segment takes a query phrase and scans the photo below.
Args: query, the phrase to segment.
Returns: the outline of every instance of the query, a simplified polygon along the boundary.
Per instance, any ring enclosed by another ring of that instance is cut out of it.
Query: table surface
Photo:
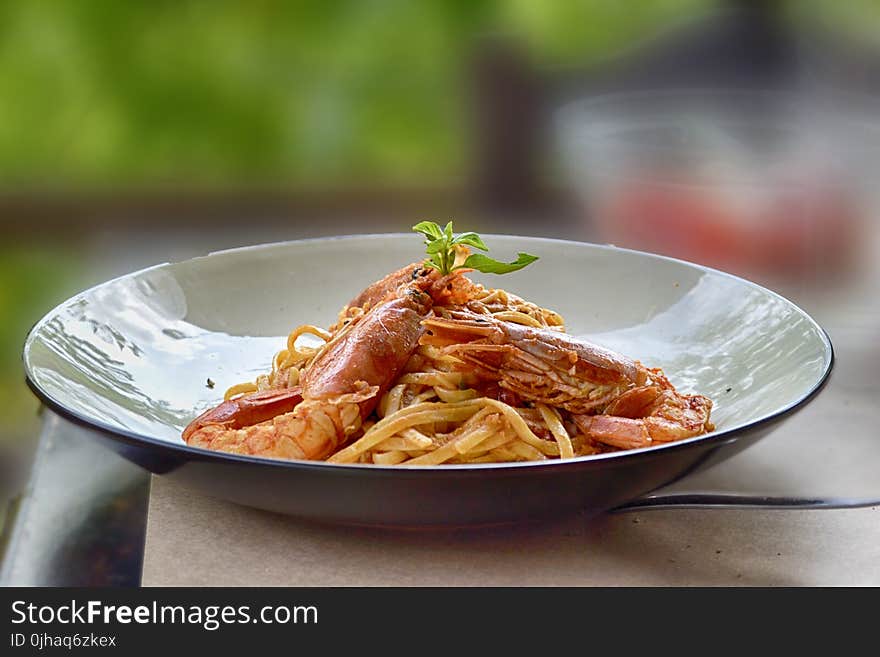
[[[880,512],[875,508],[839,510],[726,510],[683,509],[610,514],[590,519],[577,516],[560,521],[502,529],[413,532],[388,531],[312,524],[195,495],[168,480],[153,477],[143,577],[144,586],[182,585],[187,586],[606,586],[855,586],[880,584]]]
[[[705,509],[644,510],[490,530],[407,532],[318,525],[246,508],[193,493],[164,478],[149,476],[93,442],[86,432],[47,412],[32,476],[16,516],[0,576],[2,584],[287,585],[880,585],[880,518],[876,507],[829,510]],[[810,312],[829,332],[836,348],[835,372],[823,392],[769,437],[730,460],[661,492],[668,493],[706,492],[816,497],[839,496],[880,498],[876,464],[880,462],[880,443],[877,439],[880,348],[880,259],[868,259],[866,268],[842,283],[777,289]]]

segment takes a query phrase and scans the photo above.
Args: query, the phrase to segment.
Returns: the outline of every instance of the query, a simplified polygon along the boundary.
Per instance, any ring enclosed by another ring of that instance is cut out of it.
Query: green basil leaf
[[[484,251],[488,251],[488,248],[477,233],[471,232],[467,232],[459,235],[453,241],[454,244],[465,244]]]
[[[515,261],[507,263],[495,260],[483,254],[471,254],[462,265],[454,266],[456,251],[454,247],[458,244],[466,245],[482,251],[490,251],[477,233],[468,231],[456,236],[453,231],[453,222],[449,221],[442,229],[436,222],[424,221],[413,226],[413,230],[425,236],[426,253],[429,257],[424,261],[424,266],[436,269],[443,275],[462,268],[472,269],[485,273],[503,274],[519,270],[538,259],[539,257],[520,252]]]
[[[436,239],[443,237],[443,233],[439,225],[434,222],[428,221],[422,221],[412,227],[412,230],[424,234],[427,238]]]
[[[426,249],[426,253],[430,255],[433,254],[438,253],[447,249],[446,240],[443,238],[441,238],[428,243]]]
[[[482,254],[473,254],[468,257],[464,263],[464,268],[471,268],[484,273],[504,274],[519,270],[537,260],[538,257],[527,253],[519,252],[515,261],[508,263],[500,262]]]

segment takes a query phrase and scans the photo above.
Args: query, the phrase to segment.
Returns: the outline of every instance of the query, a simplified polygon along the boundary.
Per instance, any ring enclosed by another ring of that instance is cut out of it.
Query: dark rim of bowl
[[[184,443],[176,444],[144,434],[112,426],[67,407],[41,388],[30,373],[27,357],[28,347],[37,330],[61,308],[91,291],[118,280],[173,263],[155,265],[119,276],[86,289],[56,306],[33,325],[26,338],[22,355],[27,385],[39,400],[55,413],[79,426],[98,431],[124,443],[143,448],[148,446],[183,461],[205,461],[223,463],[243,463],[262,466],[296,469],[304,468],[343,472],[372,472],[378,475],[411,475],[422,472],[445,473],[455,476],[492,471],[533,471],[542,472],[581,467],[597,467],[607,461],[617,462],[627,460],[657,457],[676,451],[704,445],[710,442],[722,444],[733,442],[741,435],[763,426],[775,424],[806,404],[820,392],[830,378],[835,360],[833,344],[828,333],[805,311],[783,296],[747,279],[716,269],[677,258],[609,245],[541,237],[526,237],[533,240],[569,245],[574,244],[602,250],[627,253],[676,263],[733,279],[782,300],[795,308],[815,326],[824,338],[827,362],[821,376],[802,396],[779,409],[742,425],[678,441],[648,447],[566,459],[505,463],[453,464],[422,466],[329,463],[324,461],[288,460],[222,452],[193,447]],[[222,250],[187,260],[192,261],[217,255],[289,245],[344,240],[411,236],[405,233],[381,233],[332,236],[277,242]],[[521,237],[508,235],[486,235],[490,237]]]

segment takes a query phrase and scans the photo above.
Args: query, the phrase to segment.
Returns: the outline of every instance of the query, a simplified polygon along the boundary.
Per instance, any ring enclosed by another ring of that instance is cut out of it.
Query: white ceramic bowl
[[[300,323],[331,324],[339,308],[370,282],[420,257],[421,240],[411,233],[319,239],[242,248],[135,272],[85,291],[57,307],[34,327],[25,344],[24,359],[29,385],[45,403],[68,418],[98,430],[110,446],[150,470],[175,476],[204,491],[247,504],[303,516],[348,522],[416,524],[504,522],[537,515],[542,509],[607,508],[648,492],[711,460],[717,461],[761,437],[819,390],[833,366],[832,346],[826,334],[806,313],[779,295],[741,279],[689,263],[638,252],[583,243],[499,235],[485,238],[499,259],[526,250],[541,259],[520,272],[503,276],[475,275],[482,283],[506,289],[562,314],[570,331],[663,370],[680,391],[701,393],[714,400],[715,433],[664,446],[550,463],[410,468],[281,461],[211,452],[184,445],[179,433],[193,417],[219,402],[226,387],[265,372],[291,329]],[[541,475],[544,506],[533,496],[521,499],[504,488],[525,476]],[[337,497],[347,485],[360,492],[357,505]],[[559,493],[546,486],[548,473],[558,473]],[[456,497],[486,495],[484,504]],[[616,478],[613,486],[601,471]]]

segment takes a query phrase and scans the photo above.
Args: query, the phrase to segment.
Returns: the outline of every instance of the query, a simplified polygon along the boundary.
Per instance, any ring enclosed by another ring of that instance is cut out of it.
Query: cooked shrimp
[[[374,410],[382,395],[400,372],[416,348],[423,329],[421,323],[432,307],[431,297],[411,285],[397,297],[374,308],[348,330],[332,340],[303,373],[300,380],[302,400],[292,410],[250,426],[242,426],[245,419],[232,412],[233,422],[200,423],[185,435],[189,444],[216,450],[281,458],[317,460],[325,458],[361,430],[363,421]],[[217,408],[217,417],[230,419]]]
[[[477,373],[526,400],[545,403],[576,413],[596,412],[634,385],[643,385],[647,379],[647,370],[636,362],[592,343],[554,330],[524,326],[465,311],[452,311],[445,317],[430,317],[423,322],[427,330],[420,343],[436,346],[476,369]]]
[[[601,415],[573,415],[572,418],[579,429],[590,438],[601,443],[625,449],[646,447],[656,442],[670,442],[703,434],[714,430],[714,426],[709,420],[712,407],[712,401],[702,395],[683,395],[675,391],[672,385],[656,370],[651,370],[653,385],[637,387],[623,393],[606,407]]]
[[[270,389],[243,395],[226,401],[200,415],[187,426],[182,435],[184,441],[189,442],[193,434],[208,426],[221,427],[225,429],[237,429],[262,422],[284,413],[292,411],[302,400],[302,391],[300,386],[293,388]]]
[[[527,327],[468,312],[451,312],[449,317],[430,317],[423,322],[428,329],[420,342],[440,347],[509,391],[526,400],[559,407],[568,411],[579,430],[590,439],[603,444],[626,449],[647,446],[655,442],[667,442],[699,435],[715,429],[709,419],[713,402],[700,395],[681,395],[658,369],[649,369],[637,362],[588,342],[556,331]]]

